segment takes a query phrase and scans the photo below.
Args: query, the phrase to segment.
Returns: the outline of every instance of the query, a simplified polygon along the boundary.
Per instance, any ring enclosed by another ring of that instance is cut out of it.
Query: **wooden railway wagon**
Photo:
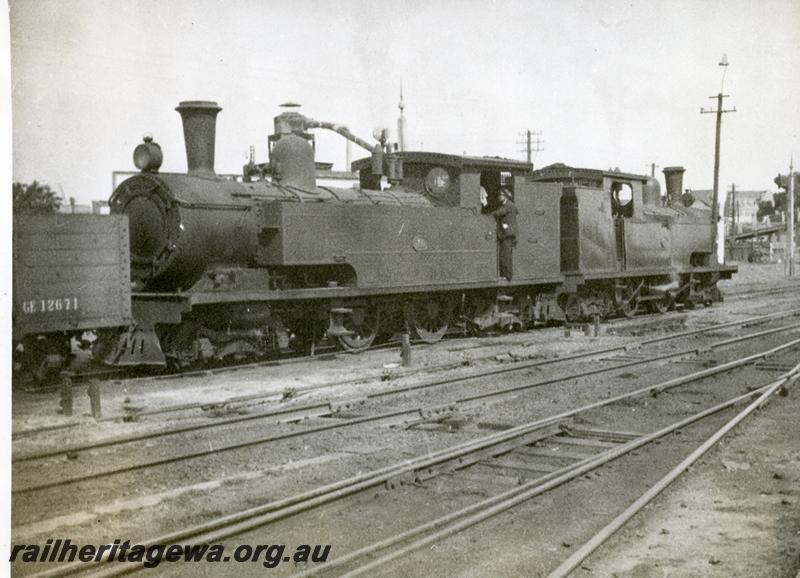
[[[84,332],[126,327],[132,322],[131,303],[128,217],[124,215],[69,215],[56,214],[44,216],[15,216],[13,222],[13,282],[12,337],[15,348],[15,365],[23,366],[41,376],[46,370],[62,367],[70,356],[70,340]]]

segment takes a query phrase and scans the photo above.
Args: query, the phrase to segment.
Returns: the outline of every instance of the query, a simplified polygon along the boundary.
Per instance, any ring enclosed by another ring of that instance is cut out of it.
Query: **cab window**
[[[620,182],[612,182],[611,187],[611,205],[613,217],[628,218],[633,217],[633,191],[630,183]]]

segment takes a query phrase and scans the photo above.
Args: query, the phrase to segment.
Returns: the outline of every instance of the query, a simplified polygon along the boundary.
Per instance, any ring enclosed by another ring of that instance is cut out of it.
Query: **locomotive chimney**
[[[681,201],[683,181],[683,174],[685,171],[684,167],[677,166],[675,167],[664,167],[663,172],[665,177],[667,193],[667,201],[669,206],[674,207],[681,206]]]
[[[221,108],[214,101],[182,101],[176,109],[182,117],[188,169],[188,173],[214,174],[215,142],[215,131],[216,117]]]

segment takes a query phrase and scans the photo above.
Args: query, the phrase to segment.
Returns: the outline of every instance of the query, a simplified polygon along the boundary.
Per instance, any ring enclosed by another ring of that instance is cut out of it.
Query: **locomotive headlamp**
[[[143,138],[144,142],[136,147],[133,154],[133,160],[136,167],[143,172],[156,172],[161,166],[163,159],[161,148],[157,143],[153,142],[153,137],[146,134]]]

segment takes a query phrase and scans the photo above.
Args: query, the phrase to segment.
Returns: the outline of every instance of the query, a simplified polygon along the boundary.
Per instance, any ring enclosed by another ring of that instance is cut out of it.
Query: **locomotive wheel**
[[[14,387],[25,384],[39,386],[43,386],[55,380],[60,372],[67,367],[74,356],[72,355],[69,337],[57,335],[49,336],[35,336],[26,338],[23,342],[22,347],[14,349],[14,361],[15,375],[12,382]]]
[[[636,316],[639,311],[639,302],[637,297],[632,299],[628,296],[632,293],[629,289],[626,293],[627,293],[620,302],[619,311],[627,318],[632,318]]]
[[[474,296],[465,308],[468,313],[466,319],[468,334],[474,337],[485,336],[489,334],[494,325],[492,319],[494,315],[494,302],[490,299],[484,296]]]
[[[168,368],[172,370],[180,370],[188,368],[200,361],[198,339],[201,334],[201,326],[193,321],[187,321],[176,326],[172,326],[164,334],[162,338],[162,349],[166,358]]]
[[[564,314],[565,319],[567,323],[576,323],[580,321],[582,316],[581,313],[580,301],[577,295],[569,294],[562,301],[560,305]]]
[[[345,321],[343,326],[354,334],[338,336],[337,339],[339,343],[345,350],[353,352],[359,352],[368,348],[373,342],[378,334],[380,323],[380,312],[377,306],[367,306],[363,307],[354,307],[352,313]]]
[[[451,316],[451,308],[449,303],[444,299],[433,299],[425,301],[419,300],[412,302],[408,316],[409,325],[414,331],[418,338],[426,343],[431,344],[435,343],[441,340],[448,330]]]
[[[650,302],[652,310],[655,313],[663,314],[667,312],[674,307],[674,301],[672,297],[665,295],[663,298],[656,300]]]
[[[627,318],[632,318],[636,316],[638,312],[638,301],[634,301],[625,303],[620,306],[620,312]]]

